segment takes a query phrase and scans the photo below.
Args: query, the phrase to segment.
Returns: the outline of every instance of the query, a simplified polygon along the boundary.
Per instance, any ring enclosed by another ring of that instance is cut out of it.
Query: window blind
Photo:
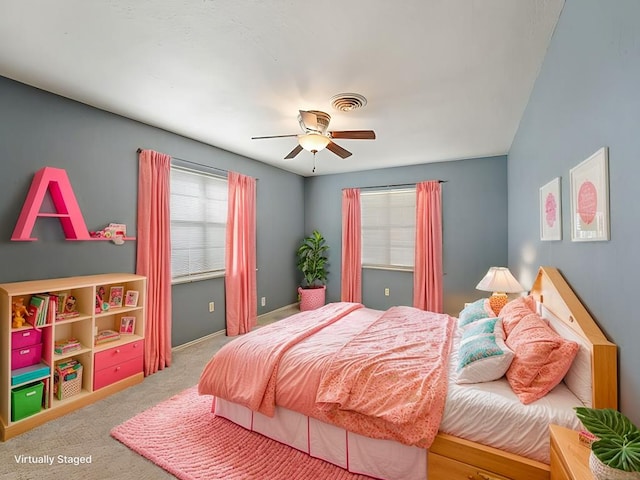
[[[396,269],[412,269],[414,265],[416,198],[415,188],[361,193],[362,262],[363,267],[391,268]]]
[[[171,175],[170,215],[171,219],[171,259],[173,283],[205,279],[224,274],[228,187],[226,179],[198,171],[172,166]]]

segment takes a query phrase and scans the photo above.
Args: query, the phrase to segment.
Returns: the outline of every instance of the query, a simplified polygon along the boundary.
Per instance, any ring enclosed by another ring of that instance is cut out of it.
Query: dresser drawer
[[[143,339],[135,342],[121,345],[96,353],[94,357],[94,370],[97,371],[110,367],[135,358],[143,356]]]
[[[429,452],[428,455],[428,466],[427,471],[429,480],[510,480],[508,477],[502,476],[443,456]]]
[[[124,379],[143,371],[143,355],[123,362],[94,372],[94,380],[93,389],[94,391],[116,382]]]

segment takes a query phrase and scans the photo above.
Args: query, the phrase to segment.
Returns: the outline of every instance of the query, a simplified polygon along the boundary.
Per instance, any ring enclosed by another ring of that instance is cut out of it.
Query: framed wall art
[[[609,210],[608,151],[607,147],[603,147],[588,158],[570,170],[571,230],[571,240],[576,242],[589,241],[609,241]]]
[[[122,286],[110,286],[109,301],[109,305],[112,307],[122,307],[123,303],[123,299],[124,287]]]
[[[558,177],[541,187],[539,192],[540,210],[540,240],[545,241],[556,241],[562,239],[561,189],[561,179]]]
[[[124,316],[120,320],[119,334],[124,334],[126,335],[135,333],[135,328],[136,316]]]
[[[126,293],[124,303],[126,307],[136,307],[138,303],[139,292],[134,290],[127,290]]]

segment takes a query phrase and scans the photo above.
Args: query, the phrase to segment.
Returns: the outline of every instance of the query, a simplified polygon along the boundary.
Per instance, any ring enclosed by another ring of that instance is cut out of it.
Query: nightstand
[[[590,449],[579,442],[578,432],[576,431],[555,425],[550,425],[550,441],[551,445],[550,456],[550,480],[595,480],[589,468],[589,461]]]

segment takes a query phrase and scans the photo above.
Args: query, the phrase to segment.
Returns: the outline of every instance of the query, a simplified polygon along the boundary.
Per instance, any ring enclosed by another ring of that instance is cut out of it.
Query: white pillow
[[[514,357],[514,353],[507,347],[504,341],[504,332],[501,318],[487,318],[475,322],[467,327],[463,332],[458,351],[458,362],[456,384],[488,382],[499,379],[506,373]]]

